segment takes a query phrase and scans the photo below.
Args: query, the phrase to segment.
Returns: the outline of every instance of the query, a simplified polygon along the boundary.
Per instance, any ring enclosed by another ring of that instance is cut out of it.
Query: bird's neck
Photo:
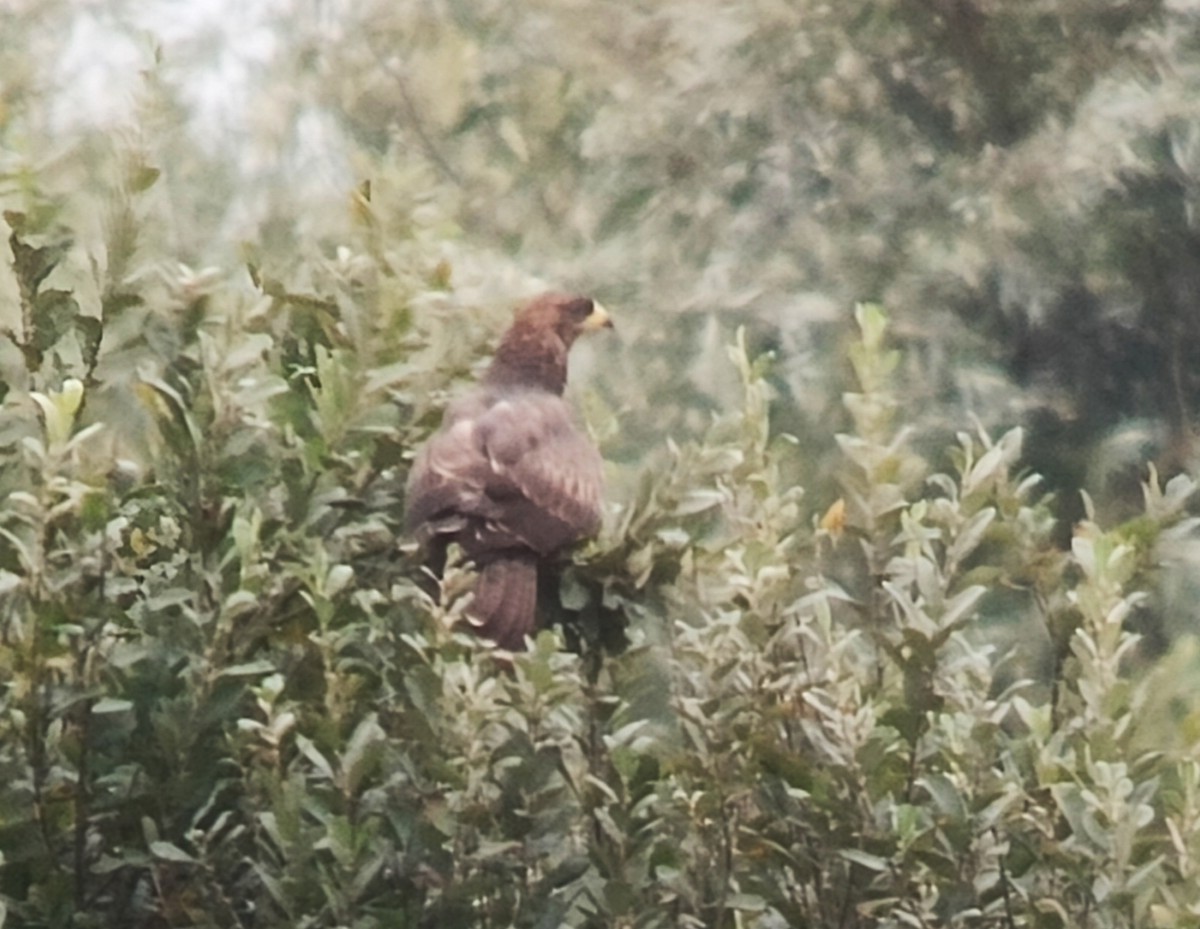
[[[559,395],[563,394],[567,378],[567,356],[568,348],[555,333],[518,333],[510,332],[501,343],[484,377],[484,383],[489,386],[502,387],[510,386],[537,387]]]

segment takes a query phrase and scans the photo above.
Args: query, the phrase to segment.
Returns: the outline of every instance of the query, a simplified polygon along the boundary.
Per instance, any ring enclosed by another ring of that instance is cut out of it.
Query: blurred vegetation
[[[1200,925],[1200,716],[1193,424],[1196,401],[1200,5],[1188,0],[890,0],[884,3],[379,1],[228,6],[207,27],[171,25],[182,4],[18,2],[0,12],[0,446],[0,926],[1183,927]],[[399,529],[406,468],[452,394],[473,376],[517,301],[549,284],[595,294],[613,308],[621,338],[576,349],[571,393],[610,463],[611,506],[602,537],[574,554],[533,649],[505,669],[484,645],[455,631],[470,584],[454,567],[432,603]]]

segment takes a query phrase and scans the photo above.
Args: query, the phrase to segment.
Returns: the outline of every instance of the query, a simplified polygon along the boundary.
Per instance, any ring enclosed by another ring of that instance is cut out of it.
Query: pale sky
[[[120,20],[99,5],[89,5],[77,12],[63,58],[58,62],[70,86],[84,92],[61,95],[56,121],[58,129],[79,121],[98,126],[121,122],[127,118],[139,88],[141,71],[152,64],[156,47],[161,49],[167,73],[175,77],[180,66],[187,69],[187,80],[180,82],[199,120],[212,130],[234,128],[247,117],[247,97],[255,69],[262,68],[270,59],[277,45],[271,22],[285,11],[286,0],[154,0],[122,7]]]

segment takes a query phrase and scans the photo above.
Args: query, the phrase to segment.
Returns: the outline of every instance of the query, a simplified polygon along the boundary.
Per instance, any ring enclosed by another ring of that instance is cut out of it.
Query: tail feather
[[[481,566],[476,583],[474,600],[469,611],[473,624],[480,635],[493,641],[500,647],[511,650],[523,649],[525,637],[534,631],[536,618],[537,586],[538,573],[536,555],[513,553],[496,558]]]

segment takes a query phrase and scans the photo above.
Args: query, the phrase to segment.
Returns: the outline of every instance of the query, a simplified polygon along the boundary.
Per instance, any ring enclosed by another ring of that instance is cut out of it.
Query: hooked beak
[[[614,325],[608,312],[599,302],[593,301],[593,309],[591,313],[582,323],[581,329],[585,331],[596,331],[602,329],[613,329]]]

